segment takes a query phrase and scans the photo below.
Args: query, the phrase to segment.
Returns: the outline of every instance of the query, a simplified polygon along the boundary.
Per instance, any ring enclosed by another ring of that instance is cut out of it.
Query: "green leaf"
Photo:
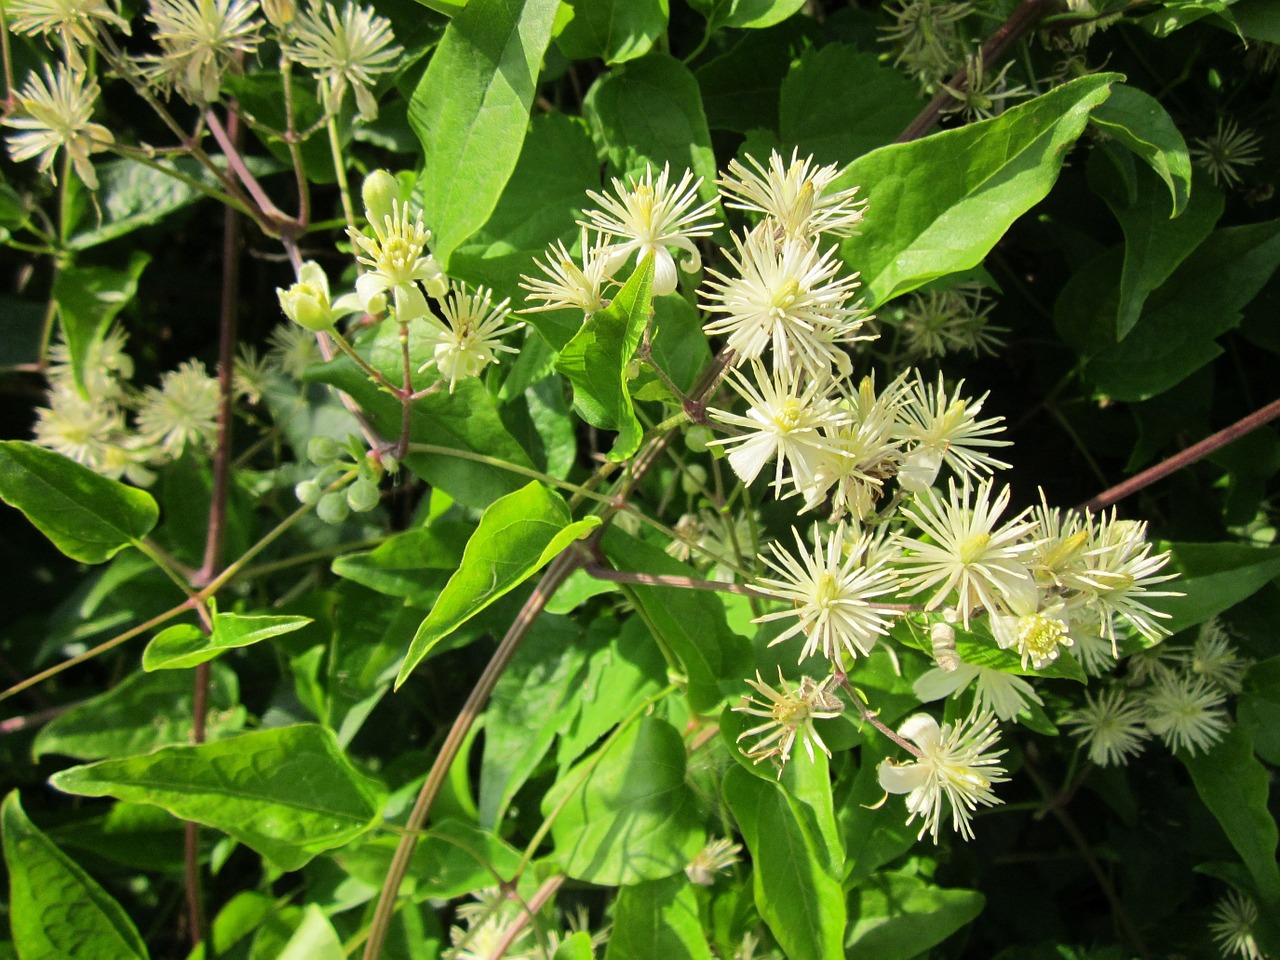
[[[225,740],[191,746],[171,746],[140,756],[70,768],[54,775],[49,782],[64,792],[84,796],[105,796],[162,807],[182,819],[195,821],[225,832],[265,856],[283,870],[297,870],[321,852],[344,845],[372,828],[380,821],[381,791],[353,767],[338,745],[333,732],[317,725],[297,725],[256,731]]]
[[[1280,21],[1275,16],[1275,9],[1271,0],[1237,0],[1230,8],[1230,19],[1241,35],[1250,39],[1276,44],[1280,44]]]
[[[175,159],[158,159],[153,162],[166,169],[123,158],[94,165],[100,184],[97,194],[102,217],[85,218],[91,228],[75,231],[66,245],[73,250],[85,250],[161,222],[177,211],[195,203],[205,195],[189,181],[195,181],[209,187],[219,186],[213,175],[193,158],[182,157]]]
[[[1250,873],[1263,900],[1272,904],[1280,903],[1280,866],[1277,862],[1277,847],[1280,840],[1276,823],[1268,808],[1269,774],[1267,769],[1255,756],[1249,738],[1236,726],[1212,749],[1192,757],[1181,751],[1178,755],[1190,773],[1200,798],[1214,815]]]
[[[983,894],[973,890],[940,888],[912,874],[891,872],[874,875],[854,889],[850,898],[850,924],[846,945],[849,955],[864,960],[907,960],[925,954],[929,949],[974,920],[981,912],[985,902]]]
[[[647,165],[659,172],[668,163],[676,183],[686,168],[702,179],[701,195],[704,200],[715,199],[716,162],[696,80],[683,64],[665,53],[654,53],[601,76],[588,91],[582,107],[600,152],[618,174],[642,174]]]
[[[566,939],[561,942],[557,948],[552,960],[594,960],[594,953],[590,933],[581,930],[572,934]]]
[[[627,381],[627,368],[639,344],[652,310],[652,285],[654,270],[654,254],[650,252],[607,307],[588,318],[580,330],[562,349],[555,366],[573,384],[574,408],[582,418],[594,427],[618,431],[618,437],[607,458],[616,462],[629,459],[639,447],[644,432],[635,416]]]
[[[62,552],[78,562],[101,564],[151,531],[158,519],[158,507],[150,494],[102,476],[64,456],[24,441],[0,441],[0,498],[20,510]]]
[[[772,30],[747,32],[725,52],[698,67],[695,72],[708,125],[711,130],[727,130],[742,134],[758,129],[777,130],[781,83],[789,72],[801,41],[806,20],[797,20]]]
[[[1041,669],[1024,668],[1020,656],[1014,649],[1001,649],[985,623],[975,622],[971,632],[956,629],[957,653],[964,662],[976,666],[990,668],[1017,675],[1050,677],[1071,679],[1081,683],[1087,683],[1087,677],[1077,660],[1069,655],[1061,655]]]
[[[33,741],[32,754],[37,759],[48,754],[58,754],[81,760],[127,757],[167,745],[187,743],[191,738],[194,688],[190,675],[171,673],[150,674],[133,672],[111,690],[79,703],[44,726]],[[240,704],[236,673],[217,663],[211,671],[206,735],[211,741],[239,730],[246,720],[246,711]]]
[[[722,600],[712,593],[667,587],[634,586],[632,590],[649,626],[660,634],[659,638],[680,660],[685,672],[690,706],[702,714],[716,709],[726,696],[719,687],[722,679],[733,679],[735,692],[740,689],[740,678],[751,662],[748,641],[729,629]],[[609,561],[620,571],[696,577],[698,572],[668,556],[660,549],[611,527],[601,542]]]
[[[846,922],[846,909],[839,876],[826,852],[826,843],[809,807],[794,797],[779,784],[757,776],[736,765],[727,771],[723,783],[723,792],[752,857],[754,894],[757,909],[789,960],[835,960],[844,956],[843,941]],[[792,756],[789,766],[810,763],[804,752]],[[818,753],[819,762],[811,764],[826,773],[826,757]]]
[[[559,811],[552,828],[556,859],[570,878],[614,887],[667,877],[682,871],[706,841],[698,799],[685,781],[686,749],[679,732],[666,721],[650,715],[635,722],[600,752],[575,765],[546,793],[541,808],[545,817]]]
[[[448,900],[493,884],[495,876],[513,878],[521,868],[521,854],[497,835],[460,820],[444,819],[423,834],[414,849],[411,864],[400,893],[419,902],[429,899]],[[383,885],[398,841],[394,835],[376,838],[339,854],[343,867],[354,876],[375,888]]]
[[[601,523],[597,516],[573,521],[563,498],[535,482],[496,501],[486,509],[463,554],[462,563],[447,584],[430,613],[417,630],[395,684],[398,689],[418,663],[430,654],[432,647],[466,621],[523,582],[573,542]]]
[[[435,252],[447,269],[450,254],[489,219],[515,167],[528,126],[542,59],[549,43],[558,0],[472,0],[451,21],[410,101],[409,121],[423,145],[423,170],[419,183],[423,192],[426,218],[433,231]]]
[[[1236,718],[1241,728],[1251,740],[1258,755],[1273,765],[1280,765],[1280,656],[1274,656],[1254,664],[1244,678],[1243,689],[1236,703]]]
[[[799,11],[804,5],[804,0],[690,0],[690,5],[708,19],[708,30],[725,27],[761,29],[777,24]]]
[[[148,957],[148,952],[134,924],[117,902],[94,880],[35,827],[22,810],[16,789],[7,795],[0,810],[5,858],[10,880],[9,914],[15,948],[22,960],[66,960],[69,956],[89,960],[123,960]]]
[[[380,593],[413,601],[436,596],[443,585],[442,572],[456,569],[461,560],[469,529],[461,524],[449,523],[405,531],[390,538],[371,551],[353,552],[334,558],[331,569],[336,574]]]
[[[619,892],[614,909],[612,932],[606,949],[605,960],[713,960],[700,917],[697,897],[687,877],[682,872],[667,878],[624,887]]]
[[[556,38],[563,53],[572,60],[602,59],[608,65],[618,64],[644,56],[666,31],[668,18],[668,0],[577,0],[570,4],[574,16]]]
[[[1223,211],[1224,196],[1205,175],[1198,178],[1195,191],[1181,216],[1171,220],[1166,214],[1165,200],[1154,177],[1140,173],[1135,178],[1133,196],[1127,195],[1113,176],[1095,186],[1118,220],[1125,235],[1124,262],[1119,287],[1119,299],[1115,335],[1117,341],[1124,339],[1136,326],[1149,295],[1163,284],[1180,264],[1209,236]],[[1092,176],[1096,167],[1091,158],[1090,171]],[[1101,159],[1105,154],[1098,152],[1093,155]]]
[[[84,369],[91,348],[102,340],[116,316],[136,296],[138,280],[150,260],[150,255],[140,251],[134,251],[125,270],[116,270],[100,266],[79,267],[69,266],[59,270],[55,277],[51,297],[56,304],[76,383],[82,390],[84,385]]]
[[[1112,86],[1112,95],[1089,115],[1089,122],[1145,161],[1167,186],[1172,200],[1172,217],[1178,217],[1186,206],[1192,188],[1192,170],[1185,141],[1172,119],[1158,100],[1143,91],[1122,82]]]
[[[916,84],[901,71],[882,63],[875,53],[864,52],[850,44],[835,43],[806,51],[781,84],[779,131],[782,143],[799,147],[800,155],[812,154],[818,162],[843,164],[892,142],[922,107]],[[768,157],[757,157],[763,163]]]
[[[1158,598],[1150,603],[1154,608],[1171,614],[1171,619],[1160,621],[1173,634],[1204,622],[1250,596],[1280,575],[1280,548],[1259,548],[1237,543],[1220,543],[1177,543],[1171,545],[1172,559],[1166,572],[1178,572],[1181,576],[1167,585],[1168,589],[1180,591],[1185,596]]]
[[[848,265],[862,272],[869,308],[917,288],[928,281],[977,266],[1016,219],[1045,197],[1056,180],[1066,154],[1083,130],[1090,111],[1106,99],[1119,74],[1109,73],[1079,78],[1035,99],[1009,109],[999,117],[909,143],[886,146],[855,161],[835,187],[862,185],[870,202],[859,234],[844,241],[840,251]]]
[[[178,625],[165,629],[155,636],[145,649],[142,658],[143,669],[147,671],[183,669],[214,659],[226,650],[246,646],[300,629],[313,621],[310,617],[224,614],[215,614],[213,632],[207,635],[197,627],[187,624]]]
[[[341,941],[332,925],[317,905],[313,903],[307,905],[304,909],[302,921],[282,951],[278,955],[278,960],[346,960],[346,952]]]

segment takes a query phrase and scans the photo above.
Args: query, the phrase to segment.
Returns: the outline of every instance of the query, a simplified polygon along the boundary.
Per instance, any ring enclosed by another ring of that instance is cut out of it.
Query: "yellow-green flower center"
[[[1020,647],[1032,656],[1033,662],[1038,665],[1057,658],[1056,649],[1065,632],[1064,626],[1061,621],[1037,613],[1021,618],[1019,623],[1018,636]]]
[[[974,563],[984,554],[992,536],[988,533],[982,533],[965,540],[962,544],[959,551],[959,557],[962,564],[968,565]]]

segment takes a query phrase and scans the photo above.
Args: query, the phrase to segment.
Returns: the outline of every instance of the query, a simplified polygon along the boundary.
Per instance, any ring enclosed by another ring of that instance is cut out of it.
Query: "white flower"
[[[1088,677],[1100,677],[1111,672],[1118,661],[1113,657],[1111,643],[1100,635],[1092,618],[1080,619],[1079,611],[1067,610],[1068,633],[1074,642],[1069,650]]]
[[[949,397],[941,373],[933,389],[917,373],[909,401],[901,407],[902,436],[912,447],[898,473],[899,482],[907,491],[918,492],[931,487],[943,463],[957,474],[978,478],[997,469],[1007,469],[1009,465],[985,452],[986,448],[1010,445],[1008,441],[993,440],[991,436],[1003,431],[1002,417],[977,420],[988,394],[975,401],[961,399],[962,380]]]
[[[10,0],[7,6],[10,30],[18,34],[47,36],[52,33],[57,33],[66,54],[68,65],[81,72],[86,68],[78,48],[94,44],[96,23],[111,25],[126,34],[130,33],[130,25],[116,10],[109,0]]]
[[[782,766],[789,760],[795,741],[799,737],[811,761],[815,759],[814,745],[830,758],[830,752],[814,729],[813,719],[833,719],[843,714],[843,703],[832,691],[837,679],[831,674],[818,683],[805,676],[794,689],[783,678],[779,668],[779,689],[776,690],[763,682],[758,671],[755,680],[747,679],[746,683],[756,690],[760,698],[745,695],[733,711],[766,718],[766,722],[745,731],[737,737],[738,742],[751,737],[760,737],[743,755],[757,763],[772,757],[778,765],[778,776],[781,777]]]
[[[349,236],[364,254],[357,259],[371,269],[356,280],[356,291],[366,310],[372,313],[371,305],[378,297],[390,290],[393,294],[396,321],[404,325],[428,313],[426,300],[416,283],[422,282],[433,297],[442,297],[448,285],[439,266],[427,249],[430,231],[425,228],[420,211],[414,216],[408,204],[392,198],[389,212],[378,218],[373,211],[368,211],[368,220],[374,231],[373,238],[361,233],[349,232]]]
[[[1160,736],[1170,750],[1186,750],[1192,757],[1199,751],[1207,751],[1220,741],[1229,726],[1229,718],[1224,708],[1225,694],[1203,678],[1182,674],[1167,668],[1159,668],[1154,676],[1152,686],[1146,693],[1143,701],[1146,724],[1153,734]]]
[[[1240,168],[1253,166],[1262,158],[1258,148],[1263,139],[1253,130],[1241,127],[1234,121],[1219,115],[1216,131],[1207,137],[1195,138],[1189,153],[1194,163],[1209,173],[1216,185],[1227,187],[1238,186],[1242,181]]]
[[[1035,545],[1023,539],[1032,526],[1022,521],[1026,511],[997,529],[996,524],[1009,503],[1010,493],[1007,485],[991,503],[992,482],[981,481],[974,493],[967,477],[960,489],[950,480],[948,501],[942,501],[932,490],[902,510],[930,540],[904,538],[899,543],[910,552],[900,561],[908,580],[903,586],[910,592],[921,592],[939,585],[926,604],[926,609],[934,609],[955,592],[955,607],[966,629],[973,612],[979,607],[996,611],[1014,595],[1026,596],[1036,589],[1027,568],[1027,559]]]
[[[113,404],[82,397],[70,383],[55,385],[48,398],[49,406],[37,409],[34,437],[36,443],[65,456],[96,471],[105,462],[108,447],[117,442],[124,428],[123,416]]]
[[[812,375],[821,376],[841,365],[836,344],[854,341],[863,313],[859,305],[845,306],[858,285],[856,275],[838,278],[842,265],[833,246],[823,254],[807,240],[787,239],[777,244],[767,221],[742,239],[734,236],[737,254],[725,253],[738,276],[730,276],[709,268],[708,292],[702,306],[708,313],[725,315],[704,325],[707,335],[727,335],[726,345],[745,360],[759,359],[772,346],[774,367],[791,367],[797,363]]]
[[[1241,692],[1244,676],[1250,665],[1250,661],[1239,657],[1220,622],[1215,617],[1201,626],[1194,644],[1189,648],[1180,648],[1173,653],[1192,675],[1202,676],[1225,693],[1234,694]]]
[[[714,885],[717,874],[730,868],[739,861],[742,846],[726,838],[717,838],[710,841],[685,868],[685,872],[691,883],[709,887]]]
[[[339,298],[336,303],[331,303],[329,281],[322,267],[313,261],[306,261],[299,270],[297,282],[287,288],[277,288],[277,295],[283,313],[292,321],[309,330],[318,331],[330,329],[339,318],[362,309],[359,299],[349,294]]]
[[[932,290],[912,294],[902,302],[880,312],[881,319],[895,327],[900,337],[898,346],[907,356],[915,358],[940,358],[951,352],[970,352],[975,356],[994,355],[1003,344],[1003,335],[1010,332],[1008,328],[990,324],[988,316],[994,304],[987,302],[981,287],[963,286],[946,290]]]
[[[1086,690],[1085,695],[1086,705],[1064,715],[1064,722],[1087,747],[1089,760],[1100,767],[1126,765],[1130,757],[1138,755],[1150,734],[1144,722],[1144,710],[1141,704],[1128,699],[1122,687],[1113,686],[1100,693],[1096,700]]]
[[[840,525],[830,532],[824,549],[820,532],[815,526],[813,553],[807,553],[796,528],[792,528],[801,559],[772,543],[773,558],[762,554],[761,559],[784,579],[760,578],[759,589],[791,604],[791,608],[761,616],[752,622],[759,623],[794,617],[798,621],[769,643],[771,647],[801,632],[805,638],[799,661],[819,652],[839,667],[842,650],[852,658],[869,655],[878,638],[889,631],[898,613],[894,608],[876,604],[873,598],[894,592],[897,578],[882,559],[871,567],[864,564],[871,535],[865,535],[846,546],[844,525]]]
[[[1231,890],[1214,906],[1214,922],[1208,926],[1218,944],[1224,958],[1228,960],[1235,954],[1247,960],[1265,960],[1265,956],[1257,944],[1253,931],[1259,917],[1257,907],[1251,899],[1235,890]]]
[[[794,374],[786,370],[775,370],[770,375],[760,364],[752,364],[755,384],[739,371],[732,371],[728,382],[750,405],[745,416],[714,408],[707,410],[711,419],[739,428],[742,432],[732,437],[711,441],[707,444],[729,447],[728,458],[731,467],[745,485],[751,484],[769,460],[778,457],[773,486],[780,493],[785,466],[789,464],[800,485],[808,482],[819,455],[827,444],[818,428],[840,423],[844,418],[834,401],[825,395],[830,382],[811,377],[802,389]]]
[[[44,79],[32,73],[17,98],[19,111],[4,119],[4,124],[21,132],[6,137],[11,158],[18,162],[39,156],[38,168],[58,182],[53,166],[58,149],[65,149],[78,176],[90,190],[97,190],[98,182],[89,154],[104,150],[115,142],[111,130],[90,120],[99,91],[95,81],[82,72],[60,63],[55,74],[46,67]]]
[[[428,341],[434,345],[433,357],[420,367],[419,372],[436,365],[442,378],[448,381],[451,394],[458,380],[478,376],[485,366],[496,361],[495,352],[518,353],[518,349],[501,343],[501,337],[522,327],[523,323],[506,324],[511,312],[508,308],[509,299],[505,299],[495,306],[491,303],[492,291],[481,286],[471,295],[462,286],[447,297],[441,307],[445,321],[444,325],[431,316],[425,318],[429,324]]]
[[[218,381],[208,374],[203,364],[197,361],[189,361],[162,376],[160,386],[147,388],[136,418],[137,429],[145,442],[156,445],[164,454],[175,459],[180,456],[188,442],[210,447],[216,439],[220,394]]]
[[[901,764],[888,758],[879,765],[878,774],[880,785],[888,793],[907,794],[908,825],[918,816],[923,820],[918,839],[929,833],[936,844],[938,840],[944,795],[952,809],[952,827],[965,839],[972,838],[971,817],[978,805],[994,805],[1001,802],[991,790],[991,784],[1005,782],[1005,769],[996,763],[1005,751],[991,751],[999,739],[995,717],[989,713],[975,713],[962,722],[942,726],[929,714],[917,714],[907,719],[899,729],[899,735],[915,744],[919,752],[916,760]]]
[[[752,156],[746,157],[750,168],[735,159],[729,162],[727,175],[716,181],[722,191],[733,198],[725,201],[728,207],[759,213],[779,226],[785,238],[810,239],[822,234],[844,237],[852,235],[864,216],[866,200],[855,200],[858,186],[827,194],[827,188],[844,173],[834,165],[816,166],[811,155],[801,161],[796,148],[788,166],[777,151],[771,151],[767,170]]]
[[[316,342],[316,336],[307,329],[292,323],[282,323],[275,328],[269,338],[271,349],[268,356],[289,378],[300,379],[308,367],[320,362],[323,358]]]
[[[1020,677],[998,670],[961,661],[950,672],[941,666],[930,669],[913,683],[913,693],[924,704],[950,696],[957,697],[976,680],[974,708],[979,711],[991,711],[1002,721],[1015,721],[1031,702],[1042,705],[1042,700],[1027,681]]]
[[[599,234],[594,244],[589,244],[587,231],[584,227],[581,232],[581,266],[579,266],[560,240],[546,254],[546,263],[535,261],[535,265],[550,279],[535,278],[522,275],[520,287],[528,292],[528,300],[542,300],[542,305],[523,309],[525,313],[570,308],[582,310],[586,318],[604,308],[603,289],[608,278],[609,254],[612,237],[607,234]]]
[[[81,372],[85,395],[97,403],[116,403],[124,396],[124,382],[130,379],[134,372],[133,359],[123,350],[128,339],[121,328],[113,327],[101,339],[90,344],[83,362]],[[45,373],[54,389],[77,389],[72,366],[70,348],[62,339],[50,344],[48,368]]]
[[[217,100],[222,79],[227,70],[235,67],[238,58],[253,53],[261,41],[259,34],[261,23],[256,18],[258,6],[255,0],[151,0],[147,18],[155,27],[155,38],[161,48],[161,54],[146,58],[145,72],[150,79],[165,91],[175,88],[186,98],[198,103],[209,103]]]
[[[610,276],[634,253],[637,266],[651,250],[655,255],[653,294],[663,295],[675,291],[677,283],[675,262],[667,247],[677,247],[689,256],[683,267],[690,272],[698,270],[702,260],[693,239],[710,235],[719,225],[714,213],[715,201],[709,201],[695,206],[702,180],[686,170],[674,189],[669,186],[669,165],[665,165],[655,180],[652,167],[629,187],[616,177],[611,180],[616,197],[588,190],[588,197],[602,209],[583,211],[587,219],[579,224],[624,239],[610,246]]]
[[[1013,649],[1018,652],[1024,671],[1030,665],[1033,669],[1041,670],[1057,659],[1062,649],[1074,645],[1061,602],[1044,604],[1035,593],[1014,592],[1008,598],[1009,614],[994,610],[990,611],[990,624],[993,635],[1002,649]]]
[[[392,71],[403,49],[395,44],[390,21],[376,14],[372,9],[347,2],[340,17],[332,4],[323,2],[313,3],[296,25],[291,42],[284,48],[290,58],[308,68],[330,85],[328,109],[336,113],[348,85],[354,91],[361,118],[371,120],[377,117],[377,105],[371,91],[376,75]]]

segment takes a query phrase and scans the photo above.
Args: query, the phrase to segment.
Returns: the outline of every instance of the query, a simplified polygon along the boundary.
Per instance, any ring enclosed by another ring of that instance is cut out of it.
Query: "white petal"
[[[923,703],[939,700],[956,693],[968,685],[979,673],[979,667],[963,662],[955,670],[950,672],[934,667],[917,679],[913,686],[913,694]]]
[[[907,718],[898,730],[899,735],[913,742],[923,751],[928,752],[937,746],[941,736],[940,727],[935,718],[928,714],[920,713]]]
[[[882,789],[889,793],[900,794],[907,794],[923,786],[928,778],[928,772],[918,764],[912,763],[899,765],[889,758],[879,765],[877,772],[879,783]]]

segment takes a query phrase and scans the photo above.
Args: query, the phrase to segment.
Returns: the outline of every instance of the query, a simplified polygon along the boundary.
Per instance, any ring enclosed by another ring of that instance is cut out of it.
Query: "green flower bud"
[[[317,516],[324,522],[330,524],[338,524],[342,522],[348,517],[350,510],[346,495],[340,491],[333,491],[322,496],[316,506]]]
[[[693,495],[705,488],[707,477],[707,471],[699,464],[689,464],[681,477],[682,490],[688,495]]]
[[[362,478],[355,481],[347,490],[347,502],[352,510],[359,513],[367,512],[375,508],[381,500],[378,485],[370,479]]]
[[[399,182],[387,170],[374,170],[366,177],[362,186],[362,197],[367,217],[372,224],[381,224],[385,218],[393,216],[393,202],[399,198]]]
[[[339,457],[342,451],[338,443],[330,437],[324,436],[315,436],[309,440],[307,448],[307,457],[314,464],[319,466],[333,461]]]
[[[300,502],[307,505],[315,504],[320,499],[321,493],[321,487],[315,480],[306,480],[298,483],[295,487],[295,495]]]
[[[708,441],[714,438],[710,428],[704,425],[695,425],[688,429],[684,435],[685,445],[691,452],[704,453],[708,448]]]
[[[289,319],[307,329],[318,331],[327,330],[333,327],[336,318],[330,303],[328,281],[323,269],[313,262],[307,262],[299,272],[299,280],[287,289],[277,289],[281,309]]]

